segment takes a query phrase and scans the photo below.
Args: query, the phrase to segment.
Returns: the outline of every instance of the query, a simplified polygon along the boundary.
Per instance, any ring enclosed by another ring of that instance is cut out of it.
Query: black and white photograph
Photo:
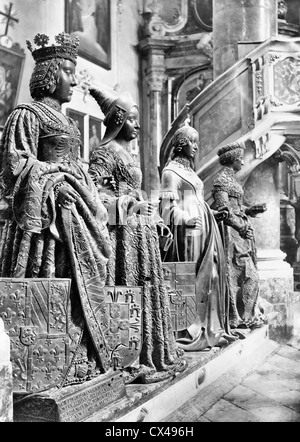
[[[300,422],[300,0],[0,0],[0,422],[19,423],[98,422],[97,437],[145,440],[152,438],[204,438],[202,423]]]

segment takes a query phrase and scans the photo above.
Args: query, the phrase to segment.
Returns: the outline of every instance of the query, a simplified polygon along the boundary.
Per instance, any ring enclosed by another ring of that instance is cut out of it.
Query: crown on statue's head
[[[34,38],[34,42],[37,47],[34,50],[32,43],[27,39],[26,42],[27,46],[36,62],[41,62],[49,60],[55,58],[61,58],[71,60],[75,65],[78,52],[79,40],[77,36],[72,36],[64,32],[62,32],[54,37],[57,44],[48,45],[50,38],[46,34],[42,34],[38,33]]]

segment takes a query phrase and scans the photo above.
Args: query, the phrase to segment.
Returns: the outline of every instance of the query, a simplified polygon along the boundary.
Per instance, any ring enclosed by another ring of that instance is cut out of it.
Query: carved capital
[[[148,72],[147,71],[146,78],[150,92],[162,92],[164,84],[167,79],[167,78],[166,74],[164,70],[160,71],[152,70]]]

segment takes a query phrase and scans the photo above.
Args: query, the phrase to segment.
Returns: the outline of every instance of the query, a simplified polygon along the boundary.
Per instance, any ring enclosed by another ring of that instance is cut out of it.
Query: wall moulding
[[[174,33],[179,31],[186,25],[188,17],[188,0],[173,0],[172,2],[168,2],[161,0],[145,0],[144,11],[144,15],[147,33],[154,37],[155,36],[163,36],[167,33]]]
[[[211,0],[192,0],[192,6],[195,18],[202,28],[208,31],[212,31],[212,14],[213,4],[212,6],[213,1]]]

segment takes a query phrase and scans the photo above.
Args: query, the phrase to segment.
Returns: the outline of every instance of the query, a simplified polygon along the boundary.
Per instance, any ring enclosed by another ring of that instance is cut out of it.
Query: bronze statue
[[[199,134],[193,127],[186,125],[177,130],[172,141],[172,151],[169,160],[162,171],[160,201],[160,214],[173,233],[174,241],[166,251],[162,251],[163,261],[173,262],[196,261],[196,307],[197,313],[196,320],[186,329],[180,332],[177,341],[179,345],[187,351],[197,351],[225,345],[236,339],[232,334],[228,325],[226,294],[225,258],[222,241],[217,223],[214,214],[221,219],[227,215],[226,211],[212,211],[204,200],[203,183],[194,170],[193,166],[195,154],[198,149]]]
[[[242,187],[234,176],[244,165],[244,146],[240,143],[235,142],[221,147],[218,151],[219,161],[224,167],[214,182],[212,192],[214,199],[213,208],[217,209],[222,206],[228,207],[229,215],[223,222],[223,237],[226,256],[226,268],[230,301],[230,324],[231,328],[253,328],[261,326],[266,320],[265,316],[261,314],[257,306],[259,291],[259,277],[257,269],[257,261],[255,241],[253,227],[249,217],[253,217],[266,210],[265,204],[248,207],[244,206],[243,201],[244,192]]]
[[[182,352],[176,346],[172,330],[169,303],[163,279],[163,274],[159,248],[159,234],[164,234],[170,237],[171,233],[157,213],[150,201],[146,200],[141,189],[142,173],[139,166],[133,158],[129,150],[131,141],[136,138],[140,127],[138,120],[139,115],[138,107],[129,93],[124,93],[118,97],[92,88],[90,92],[99,105],[105,116],[106,131],[99,147],[93,150],[90,160],[89,172],[98,187],[100,196],[108,210],[109,218],[108,224],[113,250],[108,263],[107,285],[143,286],[143,324],[142,347],[139,359],[139,365],[128,369],[126,375],[127,383],[138,377],[140,382],[153,382],[172,377],[176,371],[182,371],[186,365],[182,357]]]
[[[17,105],[9,117],[5,125],[1,142],[1,175],[0,179],[1,197],[7,201],[6,218],[0,245],[0,277],[6,279],[6,287],[9,294],[9,287],[21,281],[20,289],[14,291],[3,302],[15,302],[16,308],[15,316],[20,322],[14,323],[16,332],[21,329],[21,339],[25,345],[32,344],[32,390],[38,391],[48,386],[61,386],[85,381],[108,370],[111,362],[103,334],[102,320],[103,298],[102,292],[106,278],[106,264],[111,253],[111,246],[107,225],[107,212],[100,199],[91,177],[84,172],[79,156],[81,135],[74,121],[62,113],[61,104],[71,101],[72,89],[76,85],[75,68],[79,41],[64,32],[55,37],[56,43],[48,47],[49,37],[44,34],[37,34],[33,41],[37,47],[26,41],[35,61],[35,65],[30,81],[30,92],[34,102]],[[71,279],[70,297],[66,300],[59,284],[62,278]],[[33,287],[28,295],[31,300],[29,304],[23,305],[24,295],[22,291],[25,286]],[[20,365],[20,384],[25,375],[27,362],[24,358],[24,363]],[[8,307],[0,314],[6,318]],[[31,286],[40,280],[42,285]],[[35,343],[40,332],[40,343]],[[70,303],[70,318],[67,310]],[[13,352],[19,352],[17,345]],[[23,359],[22,355],[14,360]],[[51,286],[45,285],[51,280]]]

